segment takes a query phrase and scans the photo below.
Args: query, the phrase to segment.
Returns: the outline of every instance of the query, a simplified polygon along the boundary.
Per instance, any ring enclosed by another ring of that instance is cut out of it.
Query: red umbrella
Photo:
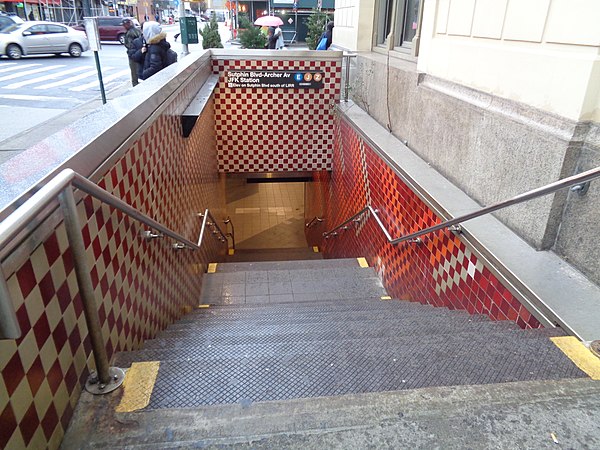
[[[283,21],[278,17],[272,16],[263,16],[259,18],[254,22],[255,25],[264,26],[272,26],[276,27],[282,25],[283,25]]]

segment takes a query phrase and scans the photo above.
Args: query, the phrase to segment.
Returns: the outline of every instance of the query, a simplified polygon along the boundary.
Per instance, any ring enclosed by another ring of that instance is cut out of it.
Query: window
[[[25,31],[29,31],[31,34],[36,35],[40,35],[45,34],[47,33],[47,29],[46,25],[35,25],[30,27]]]
[[[48,24],[47,27],[49,33],[66,33],[67,31],[68,30],[64,27],[59,25]]]
[[[379,0],[376,26],[377,34],[376,45],[389,46],[387,40],[390,32],[394,31],[394,41],[390,47],[399,47],[410,48],[418,27],[420,0]],[[392,29],[392,21],[394,21],[394,11],[396,12],[395,17],[395,22]]]

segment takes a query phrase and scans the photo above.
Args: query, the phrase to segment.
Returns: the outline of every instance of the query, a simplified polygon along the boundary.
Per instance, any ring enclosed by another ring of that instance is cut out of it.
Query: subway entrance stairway
[[[518,438],[524,444],[548,445],[556,407],[572,415],[579,431],[569,436],[572,442],[600,445],[594,417],[587,414],[586,402],[598,411],[600,388],[550,341],[564,335],[559,329],[522,330],[514,323],[423,304],[390,299],[373,269],[357,259],[317,260],[224,263],[205,274],[200,306],[144,345],[142,350],[117,354],[115,364],[129,369],[123,392],[97,397],[83,393],[62,448],[299,448],[429,447],[433,445],[486,447],[496,439],[506,443]],[[521,418],[514,408],[525,411]]]

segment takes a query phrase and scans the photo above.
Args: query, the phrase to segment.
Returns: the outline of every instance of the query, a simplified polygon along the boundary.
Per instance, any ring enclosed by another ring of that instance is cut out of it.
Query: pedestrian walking
[[[283,35],[282,31],[280,27],[277,27],[275,30],[274,35],[276,39],[275,49],[279,50],[283,49],[285,46]]]
[[[275,49],[276,47],[277,38],[275,35],[275,28],[271,26],[268,28],[267,35],[267,41],[265,47],[268,49]]]
[[[142,47],[133,54],[133,59],[143,65],[139,74],[139,78],[145,80],[161,70],[169,64],[167,55],[171,46],[166,40],[166,33],[162,31],[161,26],[156,22],[145,22],[143,29],[143,38]],[[140,42],[139,38],[134,41],[134,45]]]
[[[140,71],[139,63],[134,60],[133,57],[135,53],[138,49],[134,45],[134,40],[138,38],[142,37],[142,32],[135,27],[131,19],[126,18],[121,22],[127,31],[126,32],[124,38],[124,46],[126,47],[131,75],[132,85],[135,86],[139,83],[138,78],[138,74]]]

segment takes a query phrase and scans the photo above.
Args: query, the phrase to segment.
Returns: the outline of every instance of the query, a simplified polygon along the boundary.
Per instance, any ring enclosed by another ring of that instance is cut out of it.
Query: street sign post
[[[96,18],[88,17],[84,17],[84,25],[90,46],[90,49],[93,51],[95,60],[98,77],[100,88],[101,96],[103,104],[107,103],[106,102],[106,98],[98,52],[101,48],[100,38],[99,33],[98,26]]]
[[[195,44],[199,43],[198,30],[197,25],[197,21],[196,17],[180,17],[180,25],[182,42],[184,45],[191,44]]]

